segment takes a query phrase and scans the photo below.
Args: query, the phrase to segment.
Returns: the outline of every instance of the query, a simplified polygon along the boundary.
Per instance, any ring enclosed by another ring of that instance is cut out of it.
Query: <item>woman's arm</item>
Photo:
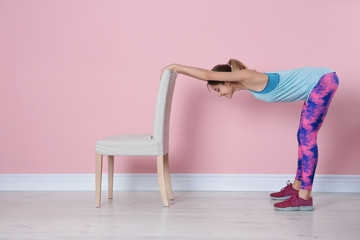
[[[232,72],[218,72],[204,69],[195,67],[187,66],[176,64],[172,64],[162,69],[162,73],[166,70],[172,70],[185,75],[201,80],[206,81],[210,80],[217,81],[221,81],[238,82],[243,81],[251,77],[253,72],[254,71],[245,69],[243,70]]]

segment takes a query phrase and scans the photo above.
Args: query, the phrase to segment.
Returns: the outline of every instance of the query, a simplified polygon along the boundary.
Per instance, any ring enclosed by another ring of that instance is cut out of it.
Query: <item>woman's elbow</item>
[[[204,78],[203,80],[207,81],[212,80],[216,80],[216,73],[215,71],[207,70],[204,74]]]

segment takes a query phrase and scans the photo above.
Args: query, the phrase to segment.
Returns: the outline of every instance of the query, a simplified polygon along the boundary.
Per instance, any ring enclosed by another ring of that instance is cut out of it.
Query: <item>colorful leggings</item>
[[[319,81],[312,91],[307,102],[304,103],[302,110],[299,129],[297,134],[299,146],[298,157],[298,165],[296,177],[295,179],[302,182],[301,185],[301,189],[311,190],[313,182],[318,159],[317,134],[324,120],[331,102],[339,83],[336,73],[330,73],[324,75]]]

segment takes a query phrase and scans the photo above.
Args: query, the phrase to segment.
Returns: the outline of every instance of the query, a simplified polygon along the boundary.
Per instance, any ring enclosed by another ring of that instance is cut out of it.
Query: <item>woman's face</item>
[[[234,92],[234,90],[230,82],[226,82],[223,84],[211,85],[211,87],[216,93],[217,91],[218,96],[220,97],[224,96],[230,99],[231,99]]]

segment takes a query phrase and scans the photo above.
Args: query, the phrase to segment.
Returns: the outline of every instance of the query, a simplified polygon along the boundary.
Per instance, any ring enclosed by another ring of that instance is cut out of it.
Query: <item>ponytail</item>
[[[231,71],[236,71],[240,70],[247,69],[247,68],[243,63],[238,60],[234,59],[231,59],[228,61],[228,65],[231,67]]]

